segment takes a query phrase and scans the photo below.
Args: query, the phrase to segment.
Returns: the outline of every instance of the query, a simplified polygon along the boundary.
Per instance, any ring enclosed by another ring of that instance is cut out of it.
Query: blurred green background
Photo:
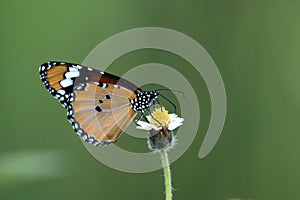
[[[134,0],[126,1],[57,1],[15,1],[1,0],[0,5],[0,27],[1,62],[0,73],[1,100],[0,179],[0,200],[29,199],[144,199],[164,199],[162,171],[157,171],[145,174],[129,174],[110,169],[96,160],[87,152],[67,121],[65,111],[59,104],[45,89],[39,80],[38,69],[39,65],[48,60],[59,60],[80,63],[97,44],[115,34],[133,28],[151,26],[170,28],[181,32],[195,39],[207,50],[218,66],[226,87],[228,106],[227,118],[221,138],[211,153],[204,160],[197,159],[199,148],[208,127],[210,116],[210,100],[205,84],[199,75],[194,75],[191,66],[179,57],[162,51],[148,50],[137,51],[121,57],[109,67],[109,72],[120,75],[130,68],[143,63],[154,62],[166,64],[177,69],[186,76],[193,75],[190,80],[194,88],[199,88],[198,95],[201,106],[201,118],[200,129],[194,142],[181,158],[172,164],[174,192],[175,199],[202,199],[209,200],[232,199],[300,199],[299,183],[300,175],[299,145],[300,141],[299,128],[300,94],[299,89],[300,53],[300,1],[295,0],[281,1],[241,1],[237,0],[189,1],[180,2],[155,0],[149,1]],[[145,141],[139,139],[136,143],[137,150],[142,149]],[[134,150],[135,142],[129,141],[130,149]]]

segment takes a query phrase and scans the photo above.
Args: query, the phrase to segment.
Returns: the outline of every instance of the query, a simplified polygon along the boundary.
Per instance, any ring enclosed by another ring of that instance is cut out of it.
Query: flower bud
[[[148,146],[150,150],[156,150],[167,149],[173,146],[173,137],[174,139],[173,131],[169,130],[168,129],[166,126],[162,126],[160,130],[155,130],[153,129],[149,131],[148,138]]]

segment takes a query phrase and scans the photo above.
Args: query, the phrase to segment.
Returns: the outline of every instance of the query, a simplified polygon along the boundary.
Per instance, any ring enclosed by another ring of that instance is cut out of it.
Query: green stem
[[[168,158],[167,150],[165,149],[160,150],[160,151],[162,162],[163,167],[164,171],[165,187],[166,200],[171,200],[172,198],[172,192],[171,175],[170,166]]]

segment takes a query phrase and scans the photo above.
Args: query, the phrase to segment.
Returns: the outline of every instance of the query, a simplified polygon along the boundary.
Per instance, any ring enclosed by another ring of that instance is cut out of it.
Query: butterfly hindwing
[[[131,93],[125,87],[119,87],[110,84],[106,84],[105,87],[101,87],[96,83],[89,83],[80,85],[80,89],[76,88],[74,90],[74,98],[72,102],[72,111],[67,113],[69,120],[76,122],[73,126],[74,130],[80,134],[84,134],[84,140],[94,143],[105,144],[115,142],[123,131],[124,131],[137,113],[133,109],[132,111],[129,101]]]

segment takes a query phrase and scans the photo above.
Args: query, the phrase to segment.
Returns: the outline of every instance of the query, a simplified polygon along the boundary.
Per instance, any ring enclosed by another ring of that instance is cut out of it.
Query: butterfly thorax
[[[154,91],[142,91],[137,94],[135,98],[130,101],[131,107],[133,110],[144,113],[145,110],[149,109],[151,105],[152,105],[154,100],[158,97],[158,94],[156,90],[152,90]]]

